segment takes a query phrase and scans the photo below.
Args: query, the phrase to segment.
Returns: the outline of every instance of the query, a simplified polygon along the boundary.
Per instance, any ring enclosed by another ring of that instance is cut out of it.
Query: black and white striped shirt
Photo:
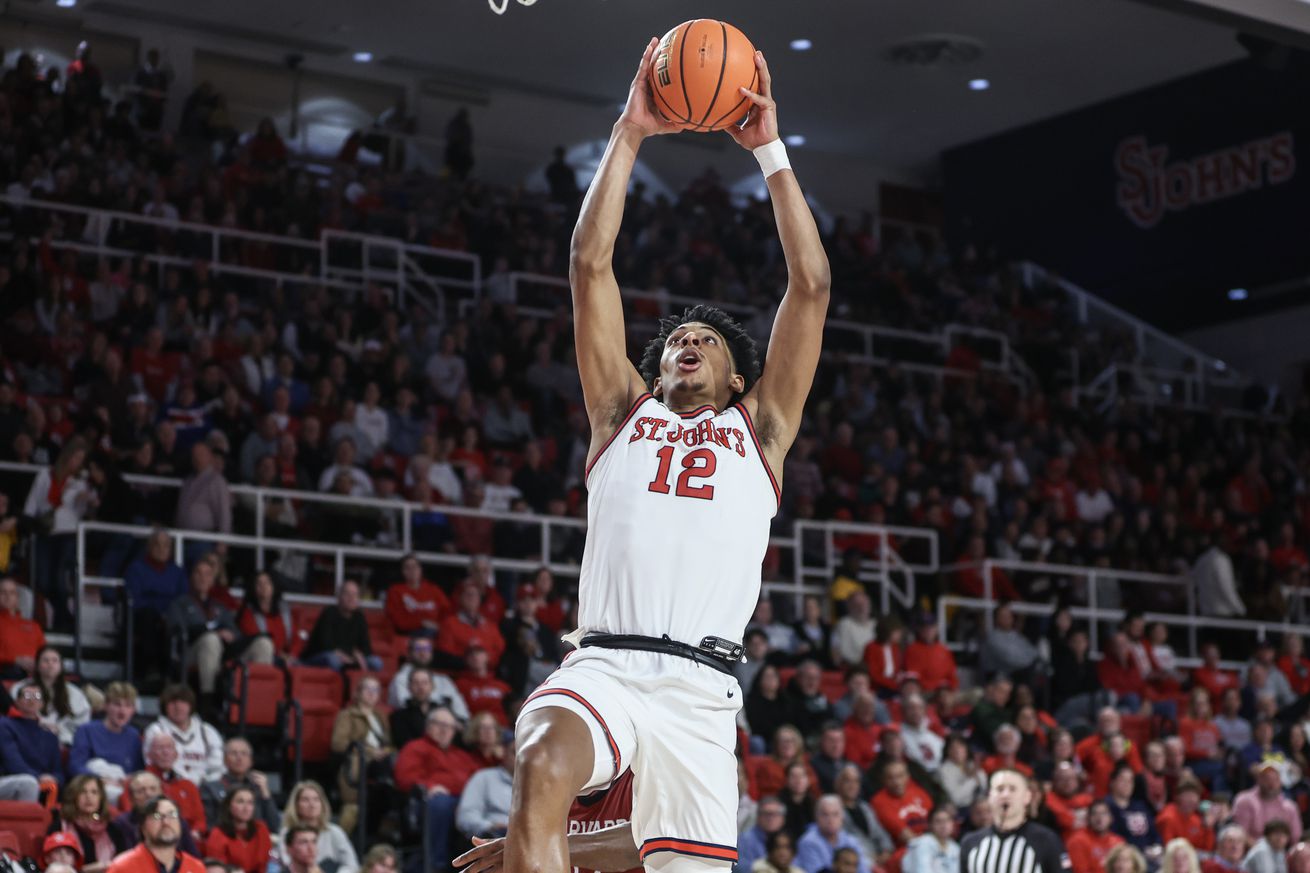
[[[1063,843],[1053,831],[1035,822],[1026,822],[1013,831],[1005,832],[989,827],[969,834],[961,842],[960,873],[1067,873],[1071,868]]]

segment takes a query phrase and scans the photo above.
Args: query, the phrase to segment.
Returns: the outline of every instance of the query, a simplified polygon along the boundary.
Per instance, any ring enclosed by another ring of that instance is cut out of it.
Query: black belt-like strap
[[[660,638],[637,635],[590,633],[582,638],[581,648],[592,647],[646,651],[682,657],[712,668],[728,675],[732,675],[731,664],[741,659],[740,654],[732,660],[665,637]],[[734,651],[739,652],[741,647],[737,646]],[[707,641],[719,638],[705,638]]]

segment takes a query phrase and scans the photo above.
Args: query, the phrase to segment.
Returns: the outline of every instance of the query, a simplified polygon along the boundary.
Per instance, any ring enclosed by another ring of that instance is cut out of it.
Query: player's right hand
[[[453,859],[452,866],[464,873],[500,873],[503,866],[504,838],[488,839],[472,837],[474,848]]]
[[[631,84],[627,102],[618,122],[638,132],[644,137],[678,132],[680,127],[664,120],[655,109],[654,100],[649,78],[651,63],[658,45],[658,38],[652,37],[644,52],[637,71]]]

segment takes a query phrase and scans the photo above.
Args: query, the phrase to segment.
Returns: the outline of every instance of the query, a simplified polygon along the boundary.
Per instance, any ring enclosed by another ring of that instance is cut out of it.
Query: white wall
[[[1300,392],[1301,373],[1310,362],[1310,349],[1305,340],[1310,334],[1310,306],[1301,306],[1250,318],[1238,319],[1180,334],[1180,339],[1223,360],[1241,372],[1280,386],[1284,392],[1297,397]]]

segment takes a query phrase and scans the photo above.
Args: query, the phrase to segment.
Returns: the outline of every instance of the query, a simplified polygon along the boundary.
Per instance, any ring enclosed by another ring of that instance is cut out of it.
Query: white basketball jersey
[[[771,520],[778,510],[779,490],[765,460],[748,413],[739,403],[717,414],[709,405],[688,414],[676,413],[648,393],[637,399],[620,426],[587,469],[589,525],[580,575],[579,633],[598,632],[664,637],[697,646],[704,636],[718,636],[739,644],[758,600]]]

